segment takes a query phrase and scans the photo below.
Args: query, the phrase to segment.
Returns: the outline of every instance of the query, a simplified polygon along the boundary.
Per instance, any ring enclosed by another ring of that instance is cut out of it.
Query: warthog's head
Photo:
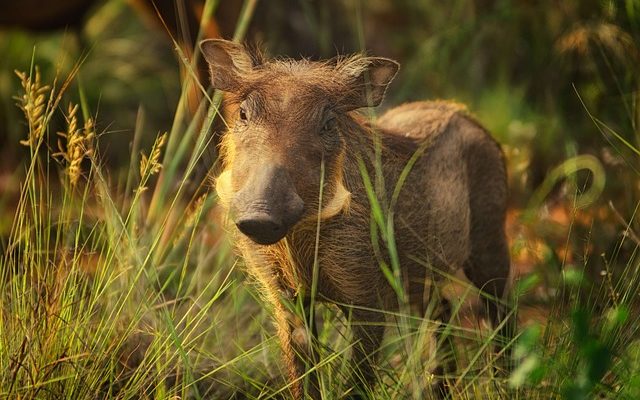
[[[397,72],[399,65],[390,59],[359,56],[320,62],[285,60],[263,60],[261,56],[247,50],[244,46],[223,40],[208,40],[201,43],[202,52],[210,67],[212,86],[227,93],[226,100],[229,129],[222,142],[222,153],[226,167],[217,180],[216,188],[221,201],[229,207],[231,218],[241,232],[258,244],[272,244],[281,240],[294,225],[304,218],[317,216],[321,180],[324,184],[321,214],[325,217],[337,214],[347,205],[350,197],[342,182],[342,164],[345,156],[344,133],[354,122],[346,113],[355,109],[378,105],[382,100],[386,88]]]

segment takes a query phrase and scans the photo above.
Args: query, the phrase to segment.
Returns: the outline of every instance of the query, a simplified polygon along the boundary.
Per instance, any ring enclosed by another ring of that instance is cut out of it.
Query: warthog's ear
[[[242,87],[243,75],[249,72],[253,67],[253,62],[251,57],[243,45],[229,41],[220,39],[211,39],[200,42],[200,47],[203,55],[209,66],[212,86],[216,89],[231,92],[236,92]]]
[[[344,106],[349,109],[355,109],[365,107],[374,107],[379,105],[382,101],[387,88],[390,83],[398,72],[400,65],[395,61],[390,59],[379,57],[361,57],[357,56],[338,65],[338,70],[346,74],[349,80],[350,90],[347,91],[347,95],[344,101]]]

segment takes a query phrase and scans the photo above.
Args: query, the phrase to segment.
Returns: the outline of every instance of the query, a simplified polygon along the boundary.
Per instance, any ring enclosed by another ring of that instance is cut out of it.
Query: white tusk
[[[320,219],[327,219],[332,217],[342,212],[347,212],[350,206],[351,194],[344,186],[341,181],[336,188],[335,193],[333,197],[322,209],[320,215]]]

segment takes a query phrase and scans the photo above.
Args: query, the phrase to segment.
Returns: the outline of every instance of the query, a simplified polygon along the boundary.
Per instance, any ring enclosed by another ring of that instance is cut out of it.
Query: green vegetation
[[[180,57],[180,68],[188,72],[182,82],[170,50],[155,31],[142,27],[122,1],[112,0],[97,10],[84,25],[83,45],[70,34],[31,35],[18,32],[0,34],[0,128],[2,135],[0,226],[3,254],[0,263],[0,399],[166,399],[287,398],[287,385],[270,315],[232,252],[208,177],[217,168],[211,126],[216,122],[219,97],[209,92],[198,107],[186,109],[197,63]],[[247,0],[235,28],[235,39],[263,37],[274,54],[296,54],[295,39],[279,28],[276,18],[304,19],[318,56],[331,56],[338,41],[348,50],[367,49],[399,59],[404,65],[386,104],[421,98],[452,97],[468,103],[471,110],[504,144],[510,170],[513,203],[509,221],[514,267],[519,275],[511,299],[520,315],[521,332],[513,344],[513,373],[505,373],[490,344],[498,331],[473,318],[461,300],[445,328],[459,346],[455,354],[437,354],[459,359],[460,373],[446,378],[455,385],[452,398],[574,399],[601,398],[637,399],[640,395],[640,367],[638,239],[639,75],[640,4],[637,0],[564,2],[544,1],[457,0],[449,3],[381,0],[371,1],[299,2],[301,15],[286,15],[284,1],[258,2]],[[430,398],[433,375],[436,322],[406,313],[391,315],[378,369],[379,381],[371,399]],[[348,391],[349,334],[342,314],[321,305],[317,311],[321,359],[317,366],[325,399],[339,398]],[[458,287],[460,299],[478,296],[469,286]],[[373,209],[382,232],[387,216]],[[208,0],[209,11],[220,5]],[[394,280],[393,264],[386,275]]]

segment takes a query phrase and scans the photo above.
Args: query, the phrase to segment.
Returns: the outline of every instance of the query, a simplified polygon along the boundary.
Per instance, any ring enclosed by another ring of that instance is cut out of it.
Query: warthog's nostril
[[[241,232],[246,235],[254,241],[260,244],[272,244],[280,240],[286,232],[283,224],[277,221],[267,214],[255,214],[253,215],[243,216],[236,221],[236,225]]]

